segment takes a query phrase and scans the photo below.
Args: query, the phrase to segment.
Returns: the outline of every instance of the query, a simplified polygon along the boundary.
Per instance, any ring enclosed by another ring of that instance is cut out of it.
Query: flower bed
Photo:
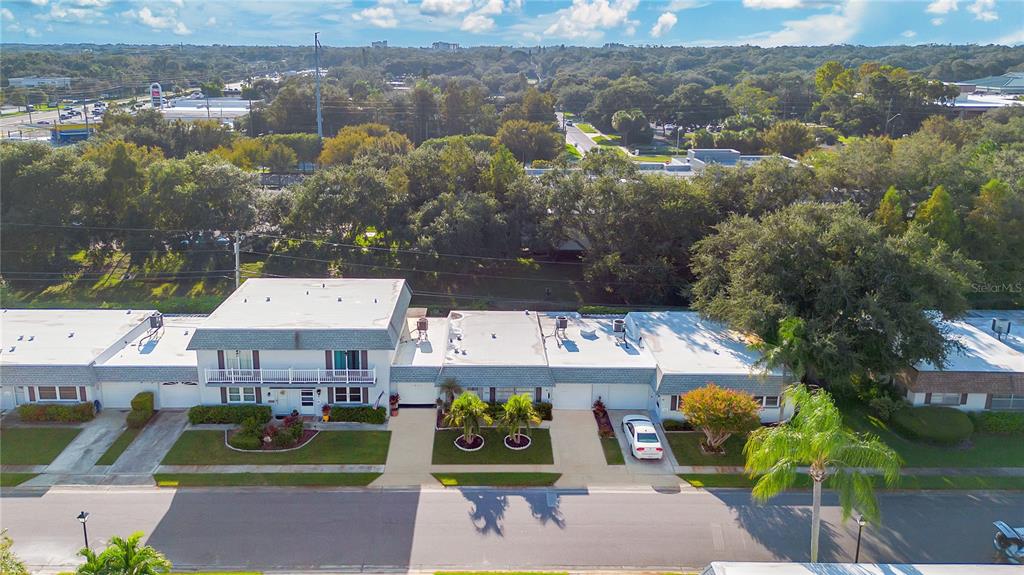
[[[603,438],[610,437],[614,437],[614,427],[603,403],[600,399],[594,402],[592,412],[597,423],[599,436]]]
[[[454,443],[457,448],[463,451],[472,452],[482,449],[485,443],[483,436],[479,435],[474,436],[472,443],[467,442],[464,435],[461,435],[455,439]]]
[[[517,441],[510,435],[506,435],[504,438],[504,444],[506,448],[518,451],[527,449],[531,445],[532,441],[530,437],[524,434],[520,435],[519,441]]]
[[[228,445],[235,449],[246,451],[265,451],[286,450],[300,447],[309,441],[318,433],[314,430],[308,430],[304,428],[301,417],[294,413],[284,418],[280,426],[270,424],[263,426],[254,418],[245,421],[241,428],[228,433],[227,438]]]

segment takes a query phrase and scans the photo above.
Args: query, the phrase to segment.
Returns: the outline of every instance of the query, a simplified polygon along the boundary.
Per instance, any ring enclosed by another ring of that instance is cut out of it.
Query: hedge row
[[[240,405],[202,405],[189,408],[188,417],[190,424],[241,424],[251,418],[256,420],[261,424],[270,420],[272,415],[270,407],[256,404],[242,404]]]
[[[972,415],[976,429],[981,432],[986,433],[1004,435],[1024,435],[1024,412],[979,412]]]
[[[132,410],[128,415],[126,419],[127,426],[132,429],[141,429],[154,416],[154,396],[153,392],[139,392],[131,401]]]
[[[374,408],[366,406],[349,407],[337,406],[332,406],[330,412],[330,421],[351,422],[378,424],[383,424],[386,420],[386,411],[384,407],[380,407]]]
[[[18,406],[18,412],[21,419],[27,422],[60,422],[73,423],[91,421],[95,416],[94,404],[88,402],[83,403],[65,404],[32,403]]]
[[[892,425],[900,433],[908,438],[940,444],[956,444],[969,438],[974,431],[974,427],[969,416],[965,413],[955,408],[939,406],[926,406],[902,409],[892,416]]]

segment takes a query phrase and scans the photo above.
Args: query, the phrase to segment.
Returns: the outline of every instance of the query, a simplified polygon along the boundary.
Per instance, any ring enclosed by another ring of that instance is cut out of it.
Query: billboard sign
[[[151,84],[150,89],[152,105],[155,109],[161,107],[162,95],[162,88],[160,84],[156,82]]]

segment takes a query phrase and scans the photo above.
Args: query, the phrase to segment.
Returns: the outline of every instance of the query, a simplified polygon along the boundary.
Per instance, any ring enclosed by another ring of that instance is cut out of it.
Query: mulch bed
[[[468,444],[465,440],[464,436],[459,436],[455,441],[458,446],[464,449],[470,450],[477,449],[482,447],[484,442],[484,438],[480,435],[475,435],[474,440],[472,444]]]
[[[599,435],[603,437],[614,437],[614,428],[610,418],[606,410],[600,409],[594,409],[592,412],[595,418],[598,428]]]
[[[298,442],[290,446],[282,447],[275,446],[273,442],[269,443],[261,443],[261,448],[258,450],[239,450],[242,451],[281,451],[293,449],[303,446],[310,441],[317,435],[318,431],[313,429],[304,429],[302,434]],[[238,432],[238,430],[233,430],[229,432],[229,442],[231,436]]]
[[[531,444],[531,440],[529,436],[522,434],[518,442],[511,436],[506,436],[504,439],[504,443],[507,447],[515,449],[525,448]]]

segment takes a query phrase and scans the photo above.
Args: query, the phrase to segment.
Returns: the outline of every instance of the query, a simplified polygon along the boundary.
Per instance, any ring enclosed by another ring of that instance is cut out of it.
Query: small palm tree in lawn
[[[150,546],[141,544],[142,532],[136,532],[126,539],[119,537],[112,537],[108,546],[104,551],[98,554],[88,549],[83,549],[78,553],[87,560],[76,571],[76,575],[160,575],[168,573],[173,565],[162,553]]]
[[[85,558],[85,563],[79,565],[75,571],[76,575],[106,575],[110,572],[108,564],[108,557],[103,553],[98,554],[90,549],[86,548],[82,548],[78,553],[78,555]]]
[[[898,481],[902,460],[890,447],[873,435],[856,433],[843,426],[842,415],[826,391],[811,392],[804,385],[794,385],[786,390],[783,397],[797,409],[791,420],[776,427],[763,427],[751,433],[744,448],[746,459],[745,471],[752,477],[758,477],[752,493],[756,500],[765,501],[792,486],[797,480],[797,466],[808,466],[813,485],[813,499],[811,523],[811,561],[816,562],[818,557],[822,484],[827,480],[829,487],[837,490],[844,520],[850,517],[854,508],[858,509],[868,521],[877,522],[880,515],[873,489],[872,472],[881,473],[887,485],[894,486]]]
[[[512,438],[514,443],[518,445],[521,440],[523,428],[529,429],[531,425],[540,425],[541,419],[534,406],[529,394],[524,393],[510,396],[504,405],[504,410],[501,419],[502,426]]]
[[[487,404],[472,392],[464,392],[453,401],[445,418],[446,424],[462,428],[462,437],[467,445],[472,445],[480,429],[481,422],[488,424],[492,423],[492,419],[486,412]]]

